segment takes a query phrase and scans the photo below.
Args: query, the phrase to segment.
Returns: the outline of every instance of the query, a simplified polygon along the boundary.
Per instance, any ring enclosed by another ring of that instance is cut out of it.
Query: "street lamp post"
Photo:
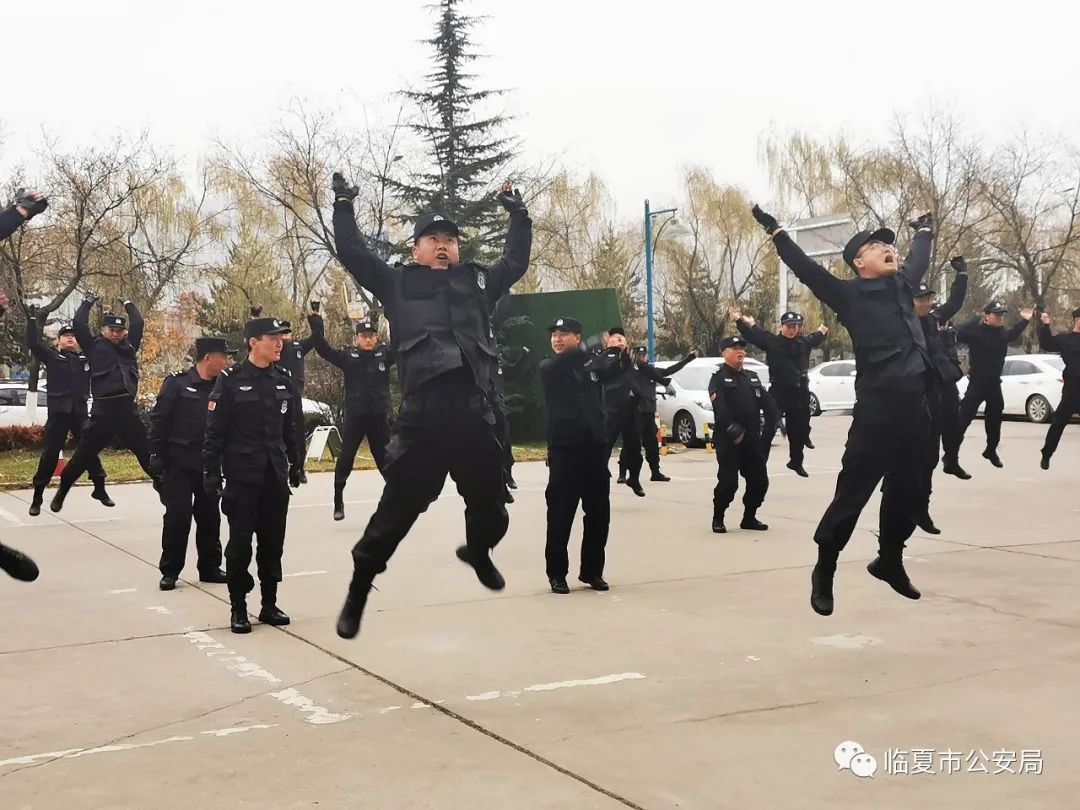
[[[655,340],[653,290],[653,266],[655,245],[652,232],[652,221],[654,217],[671,213],[671,217],[662,224],[657,232],[657,238],[665,225],[674,218],[677,208],[673,208],[651,211],[650,202],[647,198],[644,204],[645,211],[644,218],[645,264],[646,268],[647,345],[649,363],[655,362]]]

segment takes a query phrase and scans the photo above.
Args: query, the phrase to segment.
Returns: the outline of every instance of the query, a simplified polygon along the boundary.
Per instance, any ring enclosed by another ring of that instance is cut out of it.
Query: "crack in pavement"
[[[0,650],[0,656],[27,653],[62,650],[99,645],[124,643],[134,641],[182,636],[191,630],[138,635],[122,638],[106,639],[49,646],[28,648],[12,650]],[[203,632],[214,632],[229,629],[228,627],[210,627],[208,628],[191,628],[199,629]]]
[[[145,734],[163,730],[179,724],[198,721],[218,712],[229,710],[252,700],[268,696],[273,692],[307,685],[322,679],[347,672],[350,668],[346,667],[316,676],[285,686],[276,685],[258,693],[246,696],[222,705],[184,717],[172,720],[119,736],[102,743],[80,747],[83,749],[97,748],[120,744]],[[66,757],[58,756],[0,773],[0,780],[25,770],[46,766]]]

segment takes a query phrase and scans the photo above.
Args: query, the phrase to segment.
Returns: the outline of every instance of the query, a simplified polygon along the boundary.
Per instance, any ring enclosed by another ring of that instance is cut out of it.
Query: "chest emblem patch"
[[[286,400],[281,403],[281,412],[282,414],[286,414],[288,410],[288,401]]]
[[[486,274],[481,271],[477,273],[477,283],[478,287],[482,290],[486,290],[487,283]]]

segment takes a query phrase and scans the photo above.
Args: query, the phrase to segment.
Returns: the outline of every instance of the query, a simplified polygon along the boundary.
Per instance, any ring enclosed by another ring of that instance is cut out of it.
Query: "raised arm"
[[[767,332],[759,327],[744,316],[740,316],[736,321],[736,328],[745,339],[752,344],[760,349],[767,351],[770,347],[772,336]]]
[[[340,261],[361,287],[365,288],[385,303],[392,285],[393,272],[389,266],[369,248],[361,235],[355,219],[353,200],[359,192],[355,186],[350,186],[340,173],[334,172],[333,177],[333,188],[335,197],[333,217],[335,248]]]
[[[503,253],[499,260],[488,269],[489,279],[487,289],[488,299],[493,307],[527,271],[531,253],[532,233],[532,222],[519,191],[512,189],[511,184],[507,183],[500,188],[498,200],[510,215],[509,227]]]
[[[640,362],[636,364],[637,371],[648,379],[656,383],[661,383],[662,380],[669,379],[673,372],[669,369],[660,370],[646,362]],[[679,367],[681,368],[686,363],[682,363]]]
[[[917,231],[899,273],[907,279],[912,289],[916,289],[928,270],[930,265],[933,237],[933,219],[932,214],[928,213],[908,224]]]
[[[958,343],[962,343],[970,346],[972,341],[977,333],[978,328],[980,324],[980,319],[974,318],[956,327],[956,339]]]
[[[16,192],[15,199],[10,206],[0,211],[0,239],[6,238],[16,231],[22,224],[46,209],[48,202],[44,194],[37,191],[21,188]]]
[[[1062,347],[1060,342],[1057,337],[1052,334],[1051,328],[1049,322],[1049,315],[1044,315],[1045,319],[1040,322],[1037,327],[1037,331],[1038,341],[1041,349],[1046,352],[1061,353]]]
[[[1009,329],[1006,334],[1007,342],[1011,343],[1018,339],[1023,333],[1029,324],[1032,318],[1033,310],[1025,308],[1020,310],[1021,319],[1011,327]]]
[[[686,357],[672,365],[665,368],[662,372],[662,377],[669,378],[673,376],[684,368],[698,356],[694,353],[690,353]]]
[[[42,341],[42,330],[37,317],[37,308],[31,310],[31,314],[27,319],[27,328],[26,335],[27,345],[31,353],[41,362],[47,364],[52,357],[52,354]]]
[[[809,335],[805,335],[805,342],[810,349],[816,348],[824,342],[828,334],[819,330],[816,330]]]
[[[90,351],[94,338],[89,326],[89,312],[98,299],[92,294],[87,294],[75,313],[73,319],[73,327],[81,350],[85,353]]]
[[[962,256],[957,256],[952,259],[950,263],[957,273],[951,286],[948,298],[934,313],[936,320],[943,323],[949,321],[959,312],[963,305],[966,296],[968,279],[966,262]]]
[[[585,366],[587,370],[596,372],[600,382],[608,382],[616,379],[631,366],[632,361],[628,353],[616,348],[611,348],[586,361]]]
[[[325,339],[324,323],[321,315],[313,314],[308,316],[308,322],[311,329],[310,345],[323,358],[338,368],[344,368],[346,364],[346,358],[342,353],[332,348]]]
[[[127,339],[134,350],[138,351],[140,347],[144,332],[144,320],[142,315],[137,306],[131,300],[124,300],[124,306],[129,318],[129,326]]]

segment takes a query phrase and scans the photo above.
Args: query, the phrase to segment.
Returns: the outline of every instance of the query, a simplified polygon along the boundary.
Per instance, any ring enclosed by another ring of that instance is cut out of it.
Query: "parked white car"
[[[669,390],[657,385],[657,412],[664,427],[665,435],[676,441],[689,447],[703,445],[707,425],[712,423],[713,413],[708,391],[709,381],[723,361],[719,356],[696,359],[674,375]],[[747,357],[743,367],[756,372],[767,388],[769,383],[768,367],[759,361]],[[662,370],[672,362],[659,362],[656,367]]]
[[[26,402],[28,387],[27,382],[12,381],[0,381],[0,426],[7,426],[20,425],[26,426],[35,425],[44,425],[47,418],[46,390],[45,380],[39,381],[38,405],[34,419],[28,419],[26,412]]]
[[[810,395],[810,406],[811,414],[816,416],[827,410],[849,410],[855,406],[855,386],[856,365],[854,360],[839,360],[820,363],[808,372]]]
[[[1063,391],[1063,379],[1064,361],[1059,355],[1053,354],[1008,355],[1004,363],[1001,380],[1005,415],[1026,416],[1031,422],[1044,423],[1051,421],[1055,409],[1059,406]],[[965,394],[969,380],[965,376],[957,384],[961,397]],[[979,413],[983,414],[984,406],[980,406]]]

